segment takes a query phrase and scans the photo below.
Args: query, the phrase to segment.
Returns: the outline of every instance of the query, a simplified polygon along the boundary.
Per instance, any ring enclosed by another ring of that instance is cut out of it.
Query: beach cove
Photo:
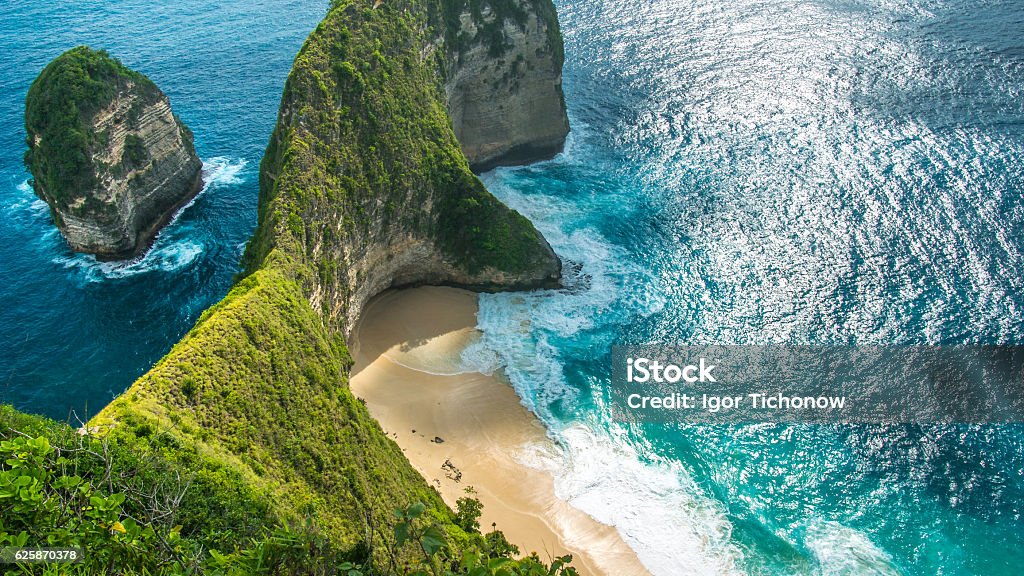
[[[574,554],[573,564],[581,574],[626,576],[649,574],[614,528],[601,523],[556,496],[552,474],[535,463],[559,451],[537,418],[524,407],[512,387],[497,372],[493,375],[464,370],[461,353],[479,337],[476,326],[477,294],[454,288],[424,287],[386,292],[369,303],[356,330],[352,349],[355,362],[350,383],[354,395],[364,400],[371,413],[429,483],[437,489],[451,508],[470,486],[484,506],[480,524],[484,534],[492,529],[492,523],[526,554],[535,551],[544,560],[568,553]]]

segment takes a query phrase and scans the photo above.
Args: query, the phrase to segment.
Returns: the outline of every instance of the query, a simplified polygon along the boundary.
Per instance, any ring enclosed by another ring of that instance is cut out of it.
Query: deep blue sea
[[[203,311],[227,293],[244,245],[256,224],[259,163],[274,125],[285,79],[301,43],[326,12],[326,2],[278,0],[256,4],[243,1],[216,3],[194,0],[163,2],[148,0],[73,0],[68,2],[3,0],[0,10],[0,290],[0,401],[64,420],[72,410],[82,419],[96,412],[129,385],[177,342]],[[151,250],[142,260],[125,265],[106,264],[69,251],[50,219],[47,206],[33,195],[21,159],[24,149],[24,98],[33,79],[52,58],[79,44],[105,49],[128,65],[148,75],[169,96],[173,109],[195,133],[197,151],[205,164],[206,190],[160,236]]]
[[[565,89],[572,128],[565,152],[550,162],[483,175],[491,191],[533,219],[563,257],[582,266],[570,290],[481,296],[482,358],[496,355],[525,403],[545,421],[561,450],[523,456],[555,473],[558,494],[619,530],[654,574],[1012,575],[1024,567],[1024,426],[636,426],[613,422],[608,413],[610,347],[617,343],[1024,344],[1024,1],[864,1],[559,0],[558,6],[566,43]],[[272,0],[262,3],[130,0],[57,3],[7,0],[0,9],[0,320],[0,400],[59,418],[95,412],[158,359],[229,286],[243,244],[255,224],[256,174],[291,58],[326,9],[326,2]],[[23,97],[35,73],[64,49],[82,43],[105,48],[157,81],[196,134],[198,151],[207,164],[207,190],[162,234],[153,250],[139,262],[117,267],[70,254],[29,189],[21,162]]]

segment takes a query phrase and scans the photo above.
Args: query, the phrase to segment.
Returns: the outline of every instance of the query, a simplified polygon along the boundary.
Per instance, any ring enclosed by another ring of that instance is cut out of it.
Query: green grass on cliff
[[[92,434],[83,437],[67,426],[0,408],[0,545],[83,546],[87,562],[59,573],[92,574],[446,574],[573,575],[557,561],[553,568],[533,557],[515,561],[507,556],[515,552],[499,533],[480,534],[474,526],[480,510],[471,506],[458,517],[447,508],[347,388],[348,354],[338,337],[330,335],[301,294],[299,286],[274,268],[287,266],[275,252],[266,267],[242,281],[146,376],[89,423]]]
[[[330,335],[303,296],[296,283],[270,265],[243,280],[223,301],[207,312],[192,331],[167,356],[124,395],[109,406],[91,423],[111,430],[109,436],[146,449],[152,438],[174,438],[176,444],[193,447],[203,467],[228,470],[238,476],[232,482],[203,491],[214,495],[217,490],[243,485],[266,504],[266,514],[236,517],[222,510],[193,514],[185,533],[256,533],[261,525],[280,523],[300,525],[308,521],[338,551],[359,559],[379,545],[377,563],[388,561],[384,548],[394,511],[420,501],[428,505],[434,518],[446,528],[455,550],[468,536],[452,524],[452,515],[356,399],[347,388],[348,352],[338,337]]]
[[[90,157],[90,149],[100,136],[89,129],[88,120],[112,99],[119,87],[132,81],[140,90],[158,92],[156,86],[143,74],[130,70],[104,51],[79,46],[64,53],[48,64],[32,84],[27,94],[25,106],[25,122],[28,149],[25,155],[25,162],[38,186],[42,188],[51,199],[65,206],[81,193],[95,187],[96,179]]]
[[[392,1],[372,10],[369,3],[338,2],[301,49],[285,87],[279,121],[262,163],[260,224],[245,258],[246,269],[255,269],[273,245],[294,245],[314,261],[331,247],[350,242],[372,242],[397,233],[413,233],[433,240],[453,261],[473,273],[488,268],[515,274],[537,266],[543,240],[529,221],[494,198],[470,170],[456,140],[446,111],[441,76],[445,58],[441,50],[428,49],[428,42],[437,35],[429,25],[442,8],[435,2]]]

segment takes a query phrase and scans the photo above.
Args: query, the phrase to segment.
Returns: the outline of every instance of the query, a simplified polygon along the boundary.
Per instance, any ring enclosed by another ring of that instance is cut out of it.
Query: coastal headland
[[[390,0],[386,1],[336,1],[299,51],[284,87],[276,125],[261,162],[257,227],[245,250],[236,283],[156,365],[80,429],[85,441],[122,456],[102,464],[102,478],[130,479],[131,485],[104,485],[112,494],[104,526],[119,522],[132,539],[151,538],[149,553],[138,557],[134,571],[158,573],[170,566],[212,567],[224,573],[336,573],[343,565],[367,573],[477,573],[483,563],[517,574],[563,574],[566,559],[529,557],[532,544],[523,544],[520,558],[447,506],[436,486],[432,487],[349,388],[353,334],[367,301],[390,288],[440,284],[487,291],[559,287],[562,262],[530,221],[495,198],[471,170],[483,164],[526,162],[556,153],[568,128],[561,89],[562,41],[552,0]],[[488,111],[489,132],[467,136],[480,122],[465,123],[490,96],[507,102]],[[469,82],[459,71],[486,69],[491,83]],[[35,423],[63,445],[67,429]],[[568,535],[563,544],[548,538],[554,551],[576,545]],[[19,430],[21,416],[1,414]],[[457,135],[480,146],[463,150]],[[537,509],[534,523],[549,512]],[[527,433],[541,434],[534,421]],[[64,523],[57,509],[52,523]],[[31,530],[46,529],[34,519]]]

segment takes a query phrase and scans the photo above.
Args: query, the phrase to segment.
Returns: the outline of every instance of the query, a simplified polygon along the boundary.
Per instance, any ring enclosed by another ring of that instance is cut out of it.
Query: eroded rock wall
[[[144,250],[153,237],[181,206],[190,201],[200,189],[202,164],[195,152],[190,133],[173,114],[167,97],[161,94],[148,98],[128,86],[105,108],[92,119],[92,128],[106,143],[96,149],[92,159],[97,168],[97,187],[79,197],[80,205],[90,204],[92,208],[80,212],[72,205],[60,215],[61,230],[73,250],[92,253],[109,259],[134,255]]]
[[[445,85],[448,109],[456,136],[473,170],[479,172],[501,165],[515,165],[549,158],[561,151],[569,128],[562,89],[563,48],[554,9],[549,0],[512,0],[512,8],[502,11],[483,2],[468,2],[459,15],[459,32],[449,36],[447,71]]]
[[[81,46],[65,52],[46,67],[33,84],[26,99],[27,164],[32,172],[35,192],[49,204],[54,220],[72,249],[110,259],[131,257],[144,250],[157,232],[181,206],[191,200],[200,189],[202,165],[194,149],[192,133],[173,113],[167,96],[145,76],[127,68],[106,53]]]
[[[387,288],[424,284],[453,285],[479,290],[510,290],[559,286],[561,263],[547,242],[528,220],[493,197],[471,171],[447,111],[451,104],[445,88],[455,34],[435,28],[449,22],[428,4],[395,1],[371,8],[358,2],[336,6],[302,49],[286,85],[278,123],[261,167],[261,222],[247,250],[246,269],[253,270],[275,254],[297,264],[308,300],[332,330],[351,335],[366,301]],[[539,128],[524,131],[499,147],[506,151],[540,141],[534,137],[551,119],[534,116],[550,108],[561,114],[561,95],[549,84],[550,107],[530,106],[518,88],[513,99],[523,121]],[[493,98],[479,93],[470,109],[483,111],[487,99],[496,108],[513,92],[513,84],[492,88]],[[528,28],[540,33],[536,16],[520,16]],[[476,40],[467,43],[466,58],[474,57]],[[487,83],[474,84],[468,95],[484,90]],[[497,67],[502,57],[494,56],[491,63]],[[509,50],[504,58],[522,52]]]

